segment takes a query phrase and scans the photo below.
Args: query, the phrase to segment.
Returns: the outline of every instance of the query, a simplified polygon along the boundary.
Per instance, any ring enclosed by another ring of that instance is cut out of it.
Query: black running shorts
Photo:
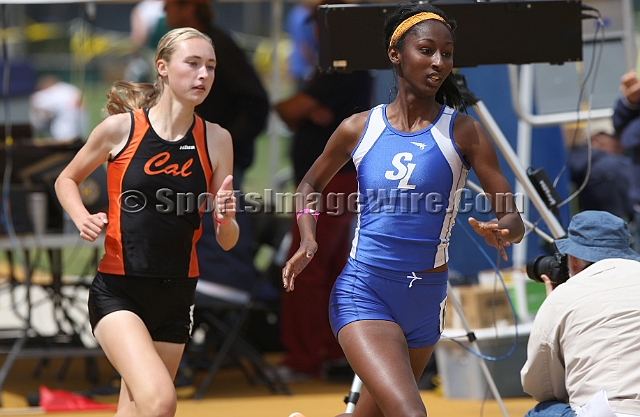
[[[88,305],[90,322],[93,332],[101,319],[110,313],[122,310],[131,311],[142,319],[154,341],[177,343],[185,343],[189,340],[193,324],[193,311],[197,279],[191,278],[166,279],[115,275],[98,272],[90,287]]]

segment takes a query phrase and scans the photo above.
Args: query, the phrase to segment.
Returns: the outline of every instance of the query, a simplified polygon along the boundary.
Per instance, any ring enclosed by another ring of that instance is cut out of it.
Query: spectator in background
[[[326,207],[325,210],[343,213],[339,215],[327,215],[318,220],[317,239],[319,248],[315,255],[317,259],[307,267],[296,284],[296,292],[284,293],[281,300],[281,339],[286,355],[278,369],[279,375],[284,381],[302,380],[324,376],[328,378],[341,377],[340,372],[346,371],[350,379],[353,375],[344,358],[344,354],[332,332],[328,318],[329,298],[331,290],[347,259],[351,242],[354,214],[346,208],[346,196],[358,191],[354,165],[350,163],[344,166],[329,183],[323,191],[326,200],[329,205],[328,192],[345,197],[338,200],[340,207]],[[368,71],[355,71],[348,74],[333,73],[329,74],[317,72],[303,89],[291,97],[275,105],[275,109],[281,118],[294,133],[291,154],[293,162],[296,185],[300,182],[313,163],[322,152],[332,133],[344,119],[355,113],[369,108],[372,100],[372,78]],[[289,257],[293,255],[300,246],[300,233],[294,220]],[[313,16],[310,21],[315,24]]]
[[[290,36],[292,43],[292,48],[291,53],[288,58],[288,70],[291,77],[295,80],[296,90],[301,90],[304,86],[313,76],[318,65],[318,46],[316,30],[315,11],[318,5],[318,0],[305,0],[294,5],[287,15],[285,26],[285,30]]]
[[[36,86],[36,90],[30,97],[29,118],[35,137],[48,138],[58,141],[85,139],[88,118],[81,90],[73,85],[63,81],[57,75],[47,74],[39,78]]]
[[[617,101],[614,109],[613,120],[616,135],[619,139],[623,149],[631,157],[632,165],[630,172],[630,178],[629,197],[634,210],[634,215],[632,224],[633,234],[633,246],[636,251],[640,251],[640,81],[634,69],[622,75],[620,83],[621,98]]]
[[[590,138],[591,144],[591,159],[589,168],[589,151],[586,145],[572,148],[569,155],[569,167],[571,175],[571,180],[577,189],[582,186],[587,175],[590,177],[578,196],[579,211],[592,210],[599,210],[611,213],[627,221],[631,221],[633,217],[633,209],[629,196],[629,189],[631,181],[631,159],[623,153],[622,147],[618,139],[613,136],[613,128],[611,122],[607,120],[605,124],[598,124]]]
[[[143,0],[135,5],[132,10],[130,15],[131,31],[131,39],[135,47],[140,48],[153,42],[152,36],[161,20],[165,18],[164,5],[164,0]]]
[[[143,0],[135,5],[132,10],[130,16],[130,25],[131,27],[130,38],[133,45],[133,57],[125,70],[125,79],[135,82],[152,82],[155,76],[155,70],[152,65],[156,46],[160,38],[168,31],[164,9],[164,0]]]

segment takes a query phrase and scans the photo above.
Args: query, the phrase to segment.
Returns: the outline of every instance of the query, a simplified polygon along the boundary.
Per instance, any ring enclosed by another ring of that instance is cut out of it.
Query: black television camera
[[[569,279],[569,272],[567,255],[562,255],[556,250],[553,255],[545,255],[537,257],[529,261],[526,266],[526,271],[529,278],[535,281],[542,283],[541,275],[547,275],[555,286],[559,285],[565,282]]]

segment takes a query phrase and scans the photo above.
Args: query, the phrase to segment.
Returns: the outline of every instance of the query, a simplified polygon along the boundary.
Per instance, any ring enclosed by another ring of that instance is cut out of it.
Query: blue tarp
[[[19,60],[10,62],[9,84],[8,97],[21,96],[28,96],[35,90],[36,82],[36,74],[30,62],[23,60]],[[0,60],[0,96],[5,96],[4,89],[4,74],[5,62]]]

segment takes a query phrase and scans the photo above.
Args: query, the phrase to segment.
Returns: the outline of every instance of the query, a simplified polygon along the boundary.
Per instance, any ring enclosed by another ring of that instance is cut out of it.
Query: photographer
[[[640,356],[637,351],[640,341],[640,255],[629,248],[630,235],[627,223],[618,217],[604,211],[585,211],[573,216],[568,229],[568,236],[555,242],[558,253],[556,259],[566,256],[570,279],[563,283],[562,274],[555,274],[553,283],[546,274],[538,275],[547,288],[547,297],[536,315],[528,343],[527,360],[521,372],[523,389],[540,403],[527,413],[525,417],[575,416],[576,411],[603,389],[608,399],[610,407],[617,417],[640,416]]]

